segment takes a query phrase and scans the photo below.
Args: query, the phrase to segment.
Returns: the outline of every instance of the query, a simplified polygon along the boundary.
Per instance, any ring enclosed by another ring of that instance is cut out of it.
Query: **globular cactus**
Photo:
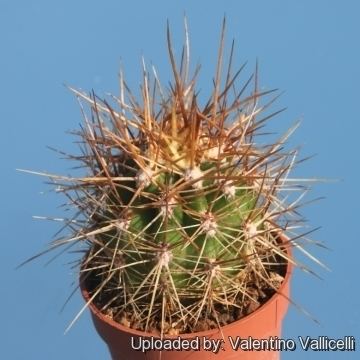
[[[222,81],[223,35],[221,42],[213,91],[206,105],[199,107],[196,89],[196,75],[189,80],[189,47],[187,35],[180,68],[176,66],[168,31],[168,45],[174,80],[167,91],[162,88],[156,72],[151,77],[144,66],[143,72],[142,99],[138,103],[120,75],[121,92],[119,97],[113,97],[114,105],[93,95],[89,95],[73,90],[80,99],[89,105],[90,113],[83,109],[84,125],[79,133],[82,141],[83,154],[77,158],[89,173],[81,178],[52,177],[57,183],[58,191],[65,192],[78,210],[77,218],[67,222],[73,236],[55,242],[54,246],[78,242],[87,244],[87,253],[81,264],[82,278],[99,309],[120,323],[140,330],[171,334],[190,332],[222,325],[240,318],[258,307],[279,288],[288,263],[293,261],[286,249],[292,240],[283,241],[282,235],[298,225],[297,200],[287,204],[283,191],[303,189],[288,179],[288,173],[295,164],[296,150],[284,151],[284,144],[291,130],[278,140],[270,144],[262,144],[261,130],[267,120],[277,113],[269,114],[264,113],[273,98],[262,106],[259,101],[270,95],[272,91],[261,92],[257,85],[257,69],[241,89],[236,91],[235,84],[241,71],[231,74],[233,47],[229,59],[228,70]]]

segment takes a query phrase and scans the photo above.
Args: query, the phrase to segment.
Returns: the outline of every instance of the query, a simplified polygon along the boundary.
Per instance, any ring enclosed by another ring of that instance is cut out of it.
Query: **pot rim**
[[[244,325],[255,317],[266,311],[269,306],[270,306],[282,296],[287,300],[289,300],[288,296],[284,295],[284,291],[289,285],[294,266],[292,262],[288,262],[285,277],[279,289],[263,304],[256,310],[242,318],[219,328],[190,333],[186,333],[175,335],[164,334],[162,338],[171,339],[175,339],[179,337],[185,339],[189,339],[195,336],[202,337],[209,337],[219,333],[220,329],[224,329],[224,330],[239,326],[240,323]],[[137,336],[145,338],[153,337],[160,338],[160,335],[154,333],[142,331],[130,328],[120,324],[101,312],[92,301],[86,306],[90,309],[91,313],[97,317],[101,321],[105,323],[109,326],[117,330],[131,334],[133,336]],[[80,272],[80,289],[83,297],[88,304],[90,297],[89,293],[85,287],[85,283],[82,279],[84,273]],[[279,234],[279,237],[284,244],[289,257],[292,257],[291,245],[289,243],[289,238],[283,234]]]

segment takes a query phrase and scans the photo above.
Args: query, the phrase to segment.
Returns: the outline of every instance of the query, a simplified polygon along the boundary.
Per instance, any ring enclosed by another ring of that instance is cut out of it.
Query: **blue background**
[[[323,281],[297,271],[292,282],[292,298],[321,321],[319,326],[292,306],[284,323],[283,337],[291,338],[303,335],[338,337],[354,334],[360,342],[359,280],[359,245],[357,228],[359,211],[359,95],[360,75],[359,22],[360,6],[358,1],[313,0],[213,1],[114,1],[40,1],[0,0],[0,67],[1,181],[0,192],[1,274],[1,295],[0,358],[13,360],[30,359],[109,359],[106,347],[95,333],[88,314],[84,314],[67,335],[62,334],[83,303],[78,292],[63,313],[58,313],[76,281],[76,274],[67,263],[71,258],[64,256],[47,266],[45,257],[18,270],[13,270],[22,260],[45,248],[59,224],[31,219],[33,215],[63,216],[60,205],[65,199],[51,193],[43,178],[17,172],[14,168],[21,168],[69,174],[71,165],[46,148],[48,144],[72,153],[78,151],[73,137],[65,134],[67,130],[77,129],[82,118],[75,98],[62,84],[66,83],[87,91],[93,89],[102,97],[108,92],[118,94],[118,72],[122,61],[129,86],[137,91],[141,76],[141,56],[155,64],[165,85],[170,75],[165,40],[166,20],[170,19],[175,46],[179,54],[183,31],[183,13],[187,14],[190,31],[193,64],[202,63],[199,87],[205,99],[211,86],[222,16],[227,15],[227,46],[236,38],[236,60],[239,65],[248,60],[248,71],[252,70],[257,57],[260,64],[260,85],[267,89],[276,87],[286,91],[273,108],[288,107],[287,111],[272,121],[268,129],[284,130],[299,118],[303,119],[301,126],[291,140],[291,145],[304,144],[303,156],[318,154],[295,172],[304,177],[312,176],[340,180],[314,186],[312,197],[323,196],[327,198],[303,209],[303,213],[313,226],[323,226],[314,234],[313,239],[324,241],[331,251],[309,248],[333,270],[329,273],[313,265]],[[293,353],[284,353],[281,359],[359,359],[359,353],[304,353],[299,350]]]

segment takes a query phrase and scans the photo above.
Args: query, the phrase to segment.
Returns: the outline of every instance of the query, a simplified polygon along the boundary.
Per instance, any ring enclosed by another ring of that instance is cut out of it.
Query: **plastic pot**
[[[89,307],[96,330],[107,345],[113,360],[199,360],[206,359],[229,360],[233,359],[250,360],[278,360],[281,352],[274,350],[245,350],[239,346],[239,339],[246,339],[241,342],[249,345],[251,340],[272,339],[281,338],[282,322],[288,308],[292,265],[288,264],[284,280],[278,291],[265,303],[252,313],[239,320],[218,329],[186,334],[182,334],[178,336],[167,336],[162,339],[150,333],[134,330],[119,324],[100,312],[92,302]],[[139,348],[141,344],[148,346],[150,341],[152,346],[169,346],[169,339],[173,340],[172,345],[175,349],[181,344],[181,350],[152,350],[145,351],[133,349]],[[89,301],[89,294],[84,285],[84,281],[80,281],[81,290],[85,301]],[[217,341],[223,340],[217,354],[215,343],[210,344],[210,340]],[[187,345],[188,349],[184,349]]]

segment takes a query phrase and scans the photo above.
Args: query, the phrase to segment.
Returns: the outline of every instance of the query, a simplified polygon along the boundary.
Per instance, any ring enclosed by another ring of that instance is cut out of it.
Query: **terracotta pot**
[[[244,350],[238,347],[236,343],[238,338],[249,340],[250,338],[258,340],[281,337],[282,321],[288,309],[290,280],[292,271],[292,265],[288,264],[285,278],[278,292],[272,296],[269,300],[254,312],[239,320],[222,327],[221,331],[217,329],[189,334],[182,334],[178,336],[167,336],[161,341],[159,337],[155,338],[153,334],[135,330],[123,326],[104,315],[91,303],[89,307],[96,330],[108,346],[113,360],[196,360],[208,359],[227,360],[235,359],[248,360],[278,360],[281,352],[272,350],[268,351]],[[145,352],[133,349],[140,346],[141,340],[145,346],[150,344],[146,341],[153,341],[156,345],[161,344],[165,346],[166,339],[172,339],[175,350],[182,340],[182,351],[174,350],[150,350]],[[220,341],[224,339],[219,351],[215,354],[211,349],[205,350],[206,345],[210,345],[209,340]],[[80,281],[81,289],[85,301],[89,301],[89,294]],[[189,350],[183,350],[187,340]]]

